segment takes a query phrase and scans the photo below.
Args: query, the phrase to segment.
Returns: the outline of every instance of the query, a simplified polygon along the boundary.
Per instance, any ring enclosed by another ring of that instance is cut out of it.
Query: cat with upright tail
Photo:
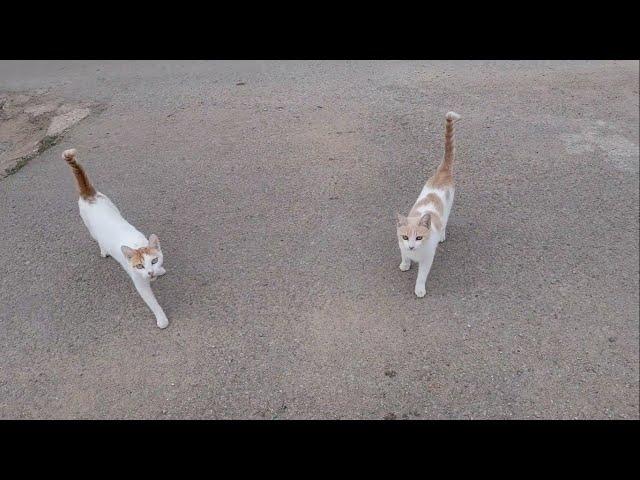
[[[139,294],[154,314],[158,328],[166,328],[168,324],[168,319],[158,302],[151,288],[151,284],[157,277],[166,273],[163,267],[163,256],[158,237],[154,233],[147,238],[123,218],[120,212],[107,196],[95,190],[82,166],[76,161],[76,149],[70,149],[63,152],[62,156],[71,168],[77,183],[79,194],[79,213],[91,236],[99,244],[100,254],[103,258],[109,256],[116,260],[120,264],[130,277]]]
[[[428,179],[415,203],[407,216],[397,214],[397,237],[401,255],[400,271],[409,271],[412,262],[418,263],[418,272],[415,287],[415,296],[424,297],[426,293],[426,283],[439,242],[443,242],[446,237],[446,227],[453,203],[455,191],[452,172],[452,166],[455,152],[454,131],[454,124],[462,117],[454,112],[448,112],[445,117],[445,145],[444,158],[433,175]]]

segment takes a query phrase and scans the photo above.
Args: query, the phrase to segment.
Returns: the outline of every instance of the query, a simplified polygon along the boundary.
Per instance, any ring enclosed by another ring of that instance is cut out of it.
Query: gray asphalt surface
[[[0,62],[0,90],[46,89],[69,100],[101,102],[106,108],[77,124],[64,139],[0,183],[0,418],[412,418],[639,418],[639,315],[638,62],[4,62]],[[78,215],[74,180],[59,152],[75,146],[92,180],[142,232],[159,234],[168,272],[153,287],[172,324],[162,331],[117,264],[101,257]],[[464,115],[457,128],[457,195],[445,242],[438,251],[423,300],[414,297],[415,268],[403,274],[395,237],[395,212],[407,212],[443,151],[443,117],[449,109]]]

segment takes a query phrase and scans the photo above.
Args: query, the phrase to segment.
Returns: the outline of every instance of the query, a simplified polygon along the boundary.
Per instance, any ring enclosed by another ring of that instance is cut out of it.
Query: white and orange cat
[[[72,169],[77,182],[79,193],[79,210],[81,218],[88,229],[92,238],[99,243],[101,257],[110,256],[118,261],[131,278],[139,294],[154,314],[159,328],[164,328],[168,326],[168,319],[156,299],[150,285],[157,277],[166,273],[163,267],[163,256],[157,235],[152,234],[148,239],[134,227],[123,218],[118,209],[104,194],[97,192],[90,182],[82,166],[76,162],[76,149],[71,149],[63,152],[62,156]]]
[[[438,243],[445,240],[447,223],[454,199],[454,184],[451,170],[455,152],[454,139],[454,123],[461,118],[456,112],[448,112],[446,116],[445,133],[445,147],[444,158],[433,176],[427,180],[417,200],[406,217],[400,214],[397,215],[397,234],[402,260],[399,266],[400,270],[405,271],[410,269],[412,261],[418,263],[418,272],[415,287],[415,296],[424,297],[426,293],[426,281],[432,265]]]

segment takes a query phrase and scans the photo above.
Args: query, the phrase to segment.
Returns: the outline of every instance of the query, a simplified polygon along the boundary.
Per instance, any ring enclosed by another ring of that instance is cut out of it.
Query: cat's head
[[[120,249],[128,261],[132,268],[134,273],[152,281],[165,272],[162,267],[163,257],[158,238],[154,233],[149,238],[149,245],[145,247],[134,249],[124,245]]]
[[[412,251],[419,250],[422,246],[426,245],[431,233],[431,214],[427,212],[421,217],[406,217],[397,213],[397,235],[400,248]]]

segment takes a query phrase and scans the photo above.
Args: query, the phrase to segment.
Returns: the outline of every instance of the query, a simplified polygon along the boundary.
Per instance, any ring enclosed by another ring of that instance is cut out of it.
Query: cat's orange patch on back
[[[440,216],[444,213],[444,206],[442,201],[438,195],[434,193],[430,193],[414,205],[411,210],[408,216],[414,216],[419,215],[419,209],[426,206],[433,205],[433,207]]]

